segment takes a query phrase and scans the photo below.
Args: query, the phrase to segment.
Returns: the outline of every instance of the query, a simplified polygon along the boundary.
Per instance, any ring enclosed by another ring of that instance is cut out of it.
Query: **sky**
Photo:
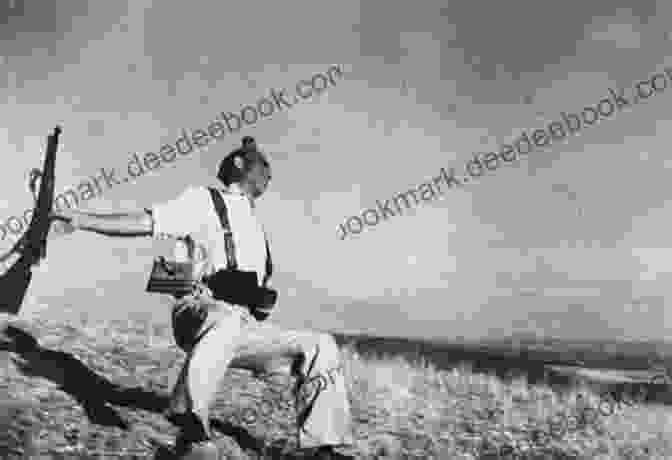
[[[57,123],[63,126],[56,174],[59,191],[107,168],[124,166],[132,153],[156,152],[186,129],[204,128],[220,111],[237,111],[277,88],[290,88],[298,81],[340,64],[345,75],[320,95],[256,123],[170,165],[106,191],[82,207],[97,212],[134,210],[173,198],[189,184],[213,184],[218,161],[249,134],[266,150],[273,167],[273,182],[257,208],[271,239],[280,299],[275,319],[289,327],[312,327],[337,331],[457,339],[500,338],[519,331],[564,338],[670,339],[664,304],[672,298],[672,254],[668,224],[672,193],[669,186],[672,87],[643,103],[468,185],[342,241],[337,227],[351,215],[439,174],[440,167],[460,168],[476,152],[493,151],[512,138],[607,97],[609,88],[627,88],[670,65],[672,4],[663,0],[581,2],[487,1],[376,1],[240,3],[69,0],[46,7],[33,0],[2,0],[0,7],[0,144],[2,148],[0,220],[23,211],[32,201],[25,184],[29,169],[42,163],[45,138]],[[81,233],[52,240],[47,261],[36,272],[24,314],[49,305],[119,316],[141,312],[168,318],[170,300],[143,292],[151,264],[162,243]]]

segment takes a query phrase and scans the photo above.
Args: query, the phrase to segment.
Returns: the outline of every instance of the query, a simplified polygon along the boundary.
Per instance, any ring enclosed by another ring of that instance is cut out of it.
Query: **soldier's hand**
[[[74,233],[77,229],[76,222],[75,224],[74,214],[69,213],[57,212],[52,212],[50,216],[55,228],[59,233],[64,234],[69,234]]]

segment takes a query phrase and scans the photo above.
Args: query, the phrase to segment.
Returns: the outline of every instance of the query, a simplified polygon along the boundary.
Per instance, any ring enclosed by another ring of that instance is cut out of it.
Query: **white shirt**
[[[160,238],[171,237],[179,238],[190,235],[198,245],[202,245],[214,270],[224,269],[227,265],[224,234],[219,217],[216,212],[211,196],[206,187],[200,186],[190,186],[184,190],[182,194],[170,201],[156,205],[152,208],[154,223],[154,237]],[[260,284],[264,278],[266,269],[266,251],[265,234],[247,197],[243,195],[229,192],[225,190],[219,190],[226,205],[235,248],[235,256],[240,270],[257,272]]]

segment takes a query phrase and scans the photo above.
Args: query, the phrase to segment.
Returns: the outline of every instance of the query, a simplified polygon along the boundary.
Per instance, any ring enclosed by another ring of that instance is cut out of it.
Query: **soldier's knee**
[[[317,341],[320,353],[326,358],[331,359],[337,358],[340,356],[338,346],[335,339],[333,335],[328,333],[318,333]]]
[[[309,372],[316,365],[321,368],[337,366],[340,361],[340,353],[335,339],[331,334],[319,332],[305,334],[300,342],[301,344],[302,353],[300,357],[294,364],[292,372],[297,372],[300,368],[305,372]]]

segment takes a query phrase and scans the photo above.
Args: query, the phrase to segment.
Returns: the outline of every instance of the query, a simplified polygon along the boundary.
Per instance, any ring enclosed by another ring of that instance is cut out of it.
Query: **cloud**
[[[597,25],[590,35],[590,38],[594,41],[613,42],[618,48],[627,49],[639,49],[641,45],[641,34],[635,30],[633,24],[629,23],[620,23],[612,22],[605,25]]]
[[[672,248],[632,248],[632,255],[638,260],[642,267],[639,276],[640,281],[654,281],[658,280],[660,276],[672,273]]]

